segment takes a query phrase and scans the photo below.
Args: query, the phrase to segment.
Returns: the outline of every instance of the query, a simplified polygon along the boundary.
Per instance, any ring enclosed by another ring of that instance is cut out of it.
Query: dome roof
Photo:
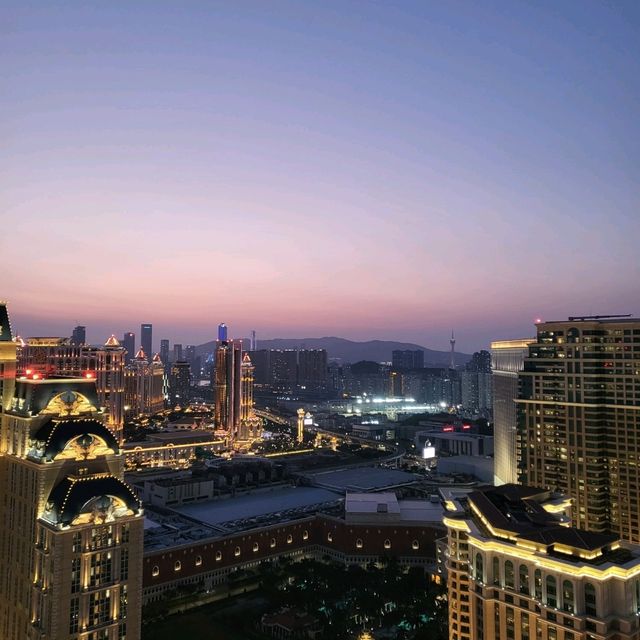
[[[92,502],[104,496],[108,498],[115,498],[125,504],[127,508],[138,514],[140,510],[140,503],[130,487],[125,483],[112,475],[101,475],[86,477],[68,477],[63,480],[52,490],[47,501],[46,516],[57,524],[68,525]]]

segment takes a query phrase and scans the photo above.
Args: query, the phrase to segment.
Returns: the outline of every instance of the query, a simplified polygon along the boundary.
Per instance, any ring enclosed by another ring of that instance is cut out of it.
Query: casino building
[[[105,425],[94,379],[33,375],[3,378],[3,396],[6,400],[0,415],[0,486],[4,488],[0,501],[0,549],[3,559],[0,569],[0,637],[7,640],[134,640],[139,638],[142,578],[143,513],[138,499],[123,479],[124,459],[116,435]],[[15,345],[9,332],[1,331],[2,351],[5,369],[12,348],[15,363]],[[6,307],[0,304],[0,316],[6,317]]]
[[[448,501],[444,523],[448,529],[447,560],[450,640],[638,640],[640,636],[640,546],[620,541],[616,535],[586,532],[569,526],[570,501],[542,489],[506,484],[496,488],[478,489],[459,499]]]

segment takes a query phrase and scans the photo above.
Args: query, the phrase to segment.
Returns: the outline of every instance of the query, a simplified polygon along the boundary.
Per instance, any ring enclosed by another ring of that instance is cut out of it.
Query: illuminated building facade
[[[240,422],[238,438],[244,440],[259,436],[260,422],[257,418],[254,411],[254,368],[249,355],[246,351],[242,357],[240,395]]]
[[[164,367],[157,353],[150,363],[141,348],[125,369],[125,414],[129,417],[144,415],[151,415],[164,409]]]
[[[516,483],[518,479],[517,460],[517,411],[516,400],[518,396],[518,375],[524,365],[524,359],[528,353],[528,346],[535,340],[530,339],[495,341],[491,343],[493,403],[494,437],[494,484]]]
[[[518,403],[519,482],[560,491],[573,499],[576,526],[600,533],[614,533],[625,540],[640,542],[640,467],[638,453],[640,446],[640,319],[612,317],[580,317],[558,322],[538,323],[536,340],[531,344],[521,373]]]
[[[225,430],[232,442],[237,438],[241,417],[241,411],[242,347],[241,340],[218,340],[215,355],[215,364],[213,372],[213,379],[215,414],[214,422],[216,430]],[[224,327],[224,334],[226,337],[226,327]]]
[[[6,302],[0,300],[0,418],[3,409],[8,408],[12,398],[16,375],[17,353],[17,342],[13,341],[9,316]]]
[[[447,528],[447,574],[450,640],[600,640],[606,638],[621,640],[638,639],[640,630],[640,546],[621,542],[617,535],[593,533],[571,528],[566,514],[570,511],[570,500],[540,489],[508,484],[499,487],[477,490],[457,499],[447,500],[444,523]]]
[[[0,636],[5,640],[86,640],[93,638],[136,640],[140,638],[143,526],[142,510],[133,492],[122,480],[124,460],[117,438],[103,422],[95,380],[51,376],[43,379],[37,373],[12,382],[12,398],[1,417],[0,434],[0,485],[7,488],[0,501],[0,548],[4,559],[0,569]]]
[[[124,382],[125,350],[113,334],[102,347],[89,345],[73,346],[69,338],[47,337],[28,338],[20,351],[18,363],[18,376],[27,375],[27,371],[46,377],[52,375],[60,375],[95,378],[99,402],[99,406],[104,408],[107,425],[120,439],[124,422]]]

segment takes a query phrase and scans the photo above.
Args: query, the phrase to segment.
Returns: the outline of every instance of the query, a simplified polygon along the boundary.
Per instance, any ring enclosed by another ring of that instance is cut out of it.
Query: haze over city
[[[6,3],[2,24],[3,90],[2,141],[3,185],[0,245],[5,264],[0,293],[11,301],[14,327],[20,335],[66,334],[75,323],[86,325],[92,342],[152,321],[158,335],[198,344],[214,338],[216,323],[224,321],[241,337],[254,328],[264,337],[340,336],[355,339],[398,339],[446,350],[451,329],[456,329],[458,349],[470,352],[494,339],[531,335],[535,318],[556,319],[579,313],[637,313],[640,269],[637,261],[640,73],[637,32],[639,9],[636,3],[402,3],[398,6],[340,1],[317,4],[258,2],[112,5]]]

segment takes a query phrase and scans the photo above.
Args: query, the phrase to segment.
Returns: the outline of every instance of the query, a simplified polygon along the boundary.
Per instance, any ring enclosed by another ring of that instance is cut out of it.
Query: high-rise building
[[[117,437],[121,437],[124,421],[124,365],[125,350],[113,334],[102,347],[89,345],[73,346],[69,338],[60,338],[38,337],[28,338],[20,350],[18,365],[18,373],[24,375],[32,372],[44,377],[55,375],[77,376],[91,378],[95,378],[96,382],[100,406],[105,408],[105,420],[108,427],[115,432]]]
[[[170,347],[170,343],[168,339],[161,339],[160,344],[160,358],[165,367],[168,368],[170,363],[169,353]]]
[[[218,340],[215,355],[215,365],[213,371],[213,384],[215,411],[214,421],[216,429],[226,431],[231,441],[237,439],[241,415],[241,378],[242,356],[242,342],[237,340]],[[226,326],[224,334],[226,336]]]
[[[136,355],[125,368],[125,416],[132,417],[143,415],[152,415],[164,409],[164,367],[157,353],[150,362],[141,348]]]
[[[134,357],[136,352],[135,343],[135,334],[132,332],[128,332],[124,334],[123,341],[123,346],[125,350],[125,364],[129,364]]]
[[[174,362],[179,361],[183,361],[183,351],[182,344],[178,343],[174,343],[173,350],[173,360]]]
[[[191,395],[191,372],[189,363],[182,361],[172,363],[171,367],[169,384],[170,392],[170,403],[172,407],[181,406],[183,408],[189,404]]]
[[[140,638],[143,526],[142,510],[134,493],[123,480],[124,461],[118,440],[104,423],[94,379],[50,376],[44,378],[32,372],[4,387],[14,387],[11,400],[0,417],[0,485],[6,489],[0,501],[0,547],[4,560],[0,568],[0,636],[5,640],[58,640],[62,638]],[[10,349],[0,348],[5,370]],[[3,339],[0,345],[12,344]]]
[[[573,499],[576,524],[593,532],[614,533],[631,542],[640,542],[640,466],[638,456],[640,438],[640,319],[594,316],[538,324],[536,341],[531,344],[521,373],[518,403],[518,447],[520,482],[561,491]]]
[[[145,354],[149,354],[153,353],[152,324],[141,324],[141,346]]]
[[[392,369],[416,369],[424,367],[424,350],[392,350]]]
[[[318,392],[327,390],[328,376],[328,370],[327,351],[324,349],[307,349],[298,351],[298,368],[297,385],[299,389],[304,390]]]
[[[242,357],[241,373],[240,402],[240,421],[238,435],[239,440],[246,440],[252,437],[258,437],[259,422],[256,418],[254,411],[254,368],[249,355],[246,351]]]
[[[446,503],[444,523],[448,530],[446,556],[450,640],[594,640],[604,638],[631,640],[638,637],[640,604],[640,546],[621,541],[615,534],[600,534],[572,528],[567,517],[571,502],[563,496],[535,488],[508,484],[495,488],[483,488],[459,497],[452,490]]]
[[[74,327],[71,338],[71,344],[75,346],[80,346],[86,344],[86,326],[79,326]]]
[[[196,349],[195,345],[187,345],[185,349],[185,360],[188,362],[193,365],[194,362],[196,357]]]
[[[518,394],[518,374],[523,369],[525,357],[528,353],[528,346],[535,340],[529,339],[495,341],[491,343],[493,401],[494,445],[494,483],[499,484],[514,483],[518,481],[517,458],[517,412],[516,401]]]

